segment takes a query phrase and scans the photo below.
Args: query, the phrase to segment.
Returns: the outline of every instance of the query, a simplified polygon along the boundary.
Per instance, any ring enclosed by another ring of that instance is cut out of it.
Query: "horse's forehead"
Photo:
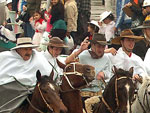
[[[48,84],[48,85],[51,89],[55,91],[55,86],[53,84],[49,83]]]

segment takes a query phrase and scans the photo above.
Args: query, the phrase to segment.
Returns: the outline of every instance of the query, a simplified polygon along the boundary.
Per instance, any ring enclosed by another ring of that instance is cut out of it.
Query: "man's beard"
[[[104,54],[104,53],[100,56],[99,56],[94,52],[89,50],[89,52],[91,56],[93,59],[97,59],[101,58]]]

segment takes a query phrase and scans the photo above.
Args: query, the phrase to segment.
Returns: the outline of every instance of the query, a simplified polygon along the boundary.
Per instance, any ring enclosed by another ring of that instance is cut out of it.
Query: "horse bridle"
[[[146,97],[146,102],[148,106],[149,112],[150,110],[150,105],[149,105],[147,93],[148,93],[147,90],[150,85],[150,84],[148,84],[145,90],[143,102],[143,105],[139,98],[138,93],[137,94],[138,101],[143,110],[143,113],[147,113],[144,107],[146,106],[145,103],[145,101],[144,101]]]
[[[49,105],[44,97],[40,88],[40,83],[38,83],[37,87],[39,91],[40,95],[42,98],[42,99],[46,105],[49,110],[53,112],[54,111],[50,105]],[[28,98],[27,99],[27,100],[33,109],[40,113],[45,113],[43,112],[37,108],[32,104]]]
[[[78,89],[74,87],[71,83],[67,75],[74,75],[81,76],[88,86],[89,84],[84,76],[84,74],[77,71],[76,70],[76,62],[72,63],[69,64],[73,64],[73,72],[66,72],[66,67],[64,73],[64,77],[65,77],[69,85],[72,89]]]
[[[116,76],[115,83],[115,98],[117,106],[117,107],[114,112],[113,110],[108,104],[105,100],[103,96],[102,97],[102,101],[110,112],[112,113],[116,113],[117,109],[118,111],[119,105],[118,93],[117,84],[118,80],[125,79],[129,79],[127,78],[131,79],[132,79],[132,78],[124,76],[122,77],[117,78]]]

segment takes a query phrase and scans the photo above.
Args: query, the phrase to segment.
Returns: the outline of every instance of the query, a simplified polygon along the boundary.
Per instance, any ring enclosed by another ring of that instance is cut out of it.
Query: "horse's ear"
[[[52,72],[50,74],[49,79],[53,81],[54,72],[52,68]]]
[[[56,59],[58,66],[64,70],[66,66],[66,65],[62,63],[56,58]]]
[[[129,73],[131,74],[131,78],[133,74],[133,68],[132,66],[129,70]]]
[[[40,82],[41,80],[41,72],[38,70],[36,73],[37,81]]]

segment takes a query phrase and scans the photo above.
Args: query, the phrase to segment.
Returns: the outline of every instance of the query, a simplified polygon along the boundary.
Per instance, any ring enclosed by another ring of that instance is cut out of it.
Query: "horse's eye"
[[[69,66],[68,69],[71,69],[72,67],[73,66]]]
[[[47,91],[45,90],[41,91],[44,93],[47,93]]]

